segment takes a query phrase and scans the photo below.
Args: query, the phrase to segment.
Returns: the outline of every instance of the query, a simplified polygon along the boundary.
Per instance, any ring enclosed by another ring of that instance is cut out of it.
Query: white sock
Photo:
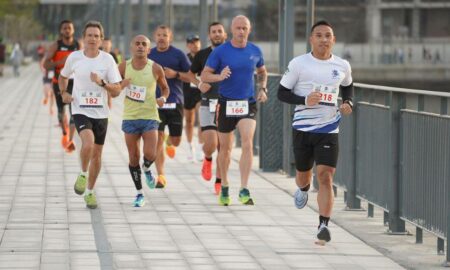
[[[87,174],[87,172],[85,171],[81,171],[80,174],[82,176],[86,176]]]
[[[138,194],[142,195],[143,195],[143,194],[142,190],[137,190],[137,194],[140,195]]]
[[[93,190],[86,188],[85,194],[88,195],[93,193]]]

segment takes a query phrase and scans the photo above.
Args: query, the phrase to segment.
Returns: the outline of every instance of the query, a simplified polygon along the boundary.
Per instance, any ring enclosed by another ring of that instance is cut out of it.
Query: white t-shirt
[[[293,128],[302,131],[316,133],[337,133],[340,119],[341,117],[337,102],[337,98],[339,94],[339,86],[349,86],[352,82],[350,63],[334,55],[329,60],[321,60],[316,58],[310,53],[293,58],[290,62],[286,71],[281,79],[280,84],[286,88],[291,89],[294,94],[306,97],[313,91],[317,91],[321,92],[322,96],[321,102],[316,106],[296,105],[293,121]]]
[[[81,114],[94,119],[101,119],[108,118],[109,113],[107,90],[91,81],[90,76],[91,72],[98,74],[105,82],[112,83],[116,83],[121,81],[121,76],[117,66],[113,58],[110,54],[100,51],[98,55],[94,58],[85,57],[84,50],[72,52],[67,59],[63,69],[61,71],[61,75],[68,78],[73,74],[74,82],[72,95],[73,99],[71,105],[73,115],[77,114]]]

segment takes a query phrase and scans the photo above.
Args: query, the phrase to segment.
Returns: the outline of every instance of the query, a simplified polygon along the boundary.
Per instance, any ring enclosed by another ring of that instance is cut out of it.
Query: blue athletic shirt
[[[214,70],[217,75],[228,65],[232,74],[229,78],[219,82],[219,94],[226,99],[241,100],[247,99],[254,103],[254,75],[255,68],[263,67],[264,63],[262,52],[259,47],[250,42],[248,42],[245,48],[235,48],[229,41],[215,48],[209,56],[206,65]]]
[[[163,52],[159,52],[156,47],[152,48],[148,57],[150,59],[157,63],[163,67],[167,67],[179,72],[187,72],[189,69],[191,64],[184,52],[170,45],[168,49]],[[167,103],[172,103],[183,104],[183,84],[181,80],[176,78],[170,79],[166,79],[170,90],[170,94],[167,100]],[[157,86],[156,93],[157,98],[161,96],[161,92],[159,86]]]

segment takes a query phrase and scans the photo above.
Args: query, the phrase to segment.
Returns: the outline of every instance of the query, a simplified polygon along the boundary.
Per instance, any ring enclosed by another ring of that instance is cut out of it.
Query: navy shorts
[[[155,120],[147,119],[140,119],[136,120],[123,120],[122,125],[122,131],[128,134],[142,134],[148,131],[158,130],[159,124],[159,122]]]

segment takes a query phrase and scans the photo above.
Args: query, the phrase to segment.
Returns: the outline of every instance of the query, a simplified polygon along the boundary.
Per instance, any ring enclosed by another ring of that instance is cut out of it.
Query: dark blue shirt
[[[163,52],[159,52],[156,47],[152,48],[148,58],[152,60],[160,65],[164,68],[167,67],[179,72],[187,72],[190,67],[190,62],[184,52],[170,45],[168,49]],[[167,100],[167,103],[172,103],[183,104],[183,84],[181,80],[176,78],[170,79],[166,78],[170,90],[170,94]],[[158,86],[156,92],[156,97],[160,97],[161,92]]]
[[[252,43],[248,42],[245,48],[235,48],[229,41],[214,49],[209,56],[206,65],[214,70],[217,75],[227,66],[229,66],[231,73],[230,77],[224,80],[219,83],[219,94],[223,97],[229,99],[245,99],[253,101],[254,99],[254,70],[264,65],[264,61],[261,49]]]

